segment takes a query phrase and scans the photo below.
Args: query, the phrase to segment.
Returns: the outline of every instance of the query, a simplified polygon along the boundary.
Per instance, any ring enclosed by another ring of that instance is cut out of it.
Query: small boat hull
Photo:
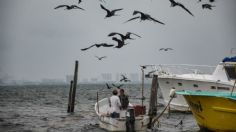
[[[214,93],[205,91],[201,92],[191,91],[180,91],[176,93],[178,94],[182,94],[186,100],[189,105],[192,112],[200,128],[205,130],[218,131],[236,131],[236,95],[230,97],[230,93]]]
[[[120,116],[119,118],[111,118],[108,114],[109,105],[108,98],[105,98],[99,101],[99,102],[95,104],[95,111],[98,116],[99,120],[99,125],[100,127],[109,131],[126,131],[126,111],[124,110],[121,111]],[[146,115],[137,115],[139,116],[135,116],[135,120],[134,127],[135,131],[140,132],[146,132],[148,123],[149,123],[150,117]]]

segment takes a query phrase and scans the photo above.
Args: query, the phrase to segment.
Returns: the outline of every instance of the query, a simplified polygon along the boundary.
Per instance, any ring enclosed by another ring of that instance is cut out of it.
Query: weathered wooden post
[[[141,68],[142,72],[142,86],[141,90],[142,94],[141,92],[142,96],[141,94],[142,98],[141,96],[142,100],[142,106],[143,108],[144,96],[144,68]]]
[[[158,75],[154,75],[152,81],[151,91],[150,96],[149,109],[148,114],[150,117],[150,121],[148,125],[149,130],[152,126],[152,120],[155,115],[156,117],[157,111],[157,91],[159,86],[158,79]]]
[[[97,92],[97,108],[99,114],[99,99],[98,90]]]
[[[71,107],[71,111],[69,112],[74,112],[75,98],[76,92],[77,80],[78,76],[77,78],[78,74],[78,60],[76,60],[75,63],[74,80],[73,81],[73,86],[72,90],[73,88],[72,93]]]
[[[72,99],[72,93],[73,85],[73,81],[71,79],[70,86],[69,94],[68,103],[68,107],[67,112],[69,113],[71,110],[72,103],[71,105]]]

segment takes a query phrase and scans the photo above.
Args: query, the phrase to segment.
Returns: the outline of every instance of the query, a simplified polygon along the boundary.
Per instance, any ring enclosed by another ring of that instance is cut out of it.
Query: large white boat
[[[150,66],[155,69],[152,73],[151,75],[155,74],[158,75],[159,86],[161,90],[164,100],[165,104],[166,103],[170,100],[169,94],[171,89],[180,90],[193,90],[197,91],[202,90],[208,91],[229,92],[232,90],[234,84],[234,80],[230,80],[230,76],[235,72],[235,68],[234,67],[236,64],[236,56],[231,58],[226,58],[220,63],[215,67],[210,66],[190,65],[151,65]],[[177,97],[172,100],[170,106],[172,110],[184,111],[188,111],[189,107],[182,95],[177,95]]]
[[[128,131],[125,129],[133,130],[137,132],[146,132],[148,123],[150,119],[148,115],[145,114],[145,107],[139,106],[140,107],[132,106],[131,104],[129,105],[130,107],[127,111],[123,110],[121,111],[120,116],[119,118],[112,118],[108,113],[109,107],[109,103],[108,98],[104,98],[96,103],[95,105],[95,109],[97,116],[98,114],[99,122],[99,126],[104,129],[110,131]],[[132,117],[132,113],[134,114],[133,119]]]

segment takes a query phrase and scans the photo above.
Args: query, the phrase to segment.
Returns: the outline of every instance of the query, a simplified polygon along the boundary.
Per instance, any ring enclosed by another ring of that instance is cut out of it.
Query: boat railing
[[[200,65],[181,64],[159,64],[155,65],[148,65],[148,68],[152,68],[150,69],[153,71],[149,72],[151,74],[166,75],[170,75],[187,74],[193,74],[203,75],[208,74],[208,75],[213,73],[216,67],[217,66]]]

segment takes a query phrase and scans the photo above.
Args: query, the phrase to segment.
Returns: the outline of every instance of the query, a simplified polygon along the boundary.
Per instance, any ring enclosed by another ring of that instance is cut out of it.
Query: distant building
[[[101,74],[102,80],[102,81],[107,82],[108,81],[112,81],[112,74],[110,73],[103,73]]]
[[[90,82],[91,80],[91,83],[97,83],[98,81],[98,79],[96,78],[91,78]]]
[[[129,79],[133,82],[139,82],[140,81],[140,77],[138,73],[130,73],[129,76],[130,76]]]

